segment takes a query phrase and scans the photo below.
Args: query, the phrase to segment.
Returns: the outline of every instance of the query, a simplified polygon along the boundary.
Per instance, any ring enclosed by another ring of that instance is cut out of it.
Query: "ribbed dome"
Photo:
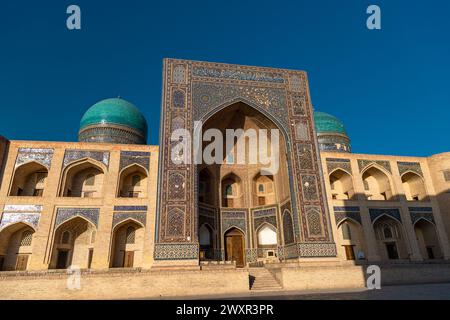
[[[334,116],[324,112],[315,111],[314,114],[315,127],[316,127],[317,134],[324,133],[337,133],[345,135],[347,135],[345,128],[343,124],[339,119]]]
[[[88,109],[83,116],[80,122],[79,140],[87,142],[100,142],[123,143],[134,143],[141,144],[145,143],[148,129],[147,122],[140,110],[131,103],[121,98],[110,98],[98,102]],[[139,136],[138,140],[135,136]]]

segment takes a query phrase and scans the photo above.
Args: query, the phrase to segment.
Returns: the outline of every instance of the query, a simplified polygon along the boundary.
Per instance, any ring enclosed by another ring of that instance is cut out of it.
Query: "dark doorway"
[[[58,250],[57,262],[56,269],[65,269],[67,268],[68,252],[70,251],[66,250]]]
[[[226,261],[235,261],[237,267],[245,267],[244,256],[244,237],[242,232],[235,228],[230,230],[225,234],[226,256]]]
[[[0,256],[0,271],[3,271],[4,260],[4,256]]]
[[[393,259],[394,260],[399,258],[396,244],[394,243],[386,243],[386,247],[389,259]]]
[[[435,259],[435,254],[434,256],[433,248],[429,246],[430,247],[426,247],[428,258],[429,259]]]

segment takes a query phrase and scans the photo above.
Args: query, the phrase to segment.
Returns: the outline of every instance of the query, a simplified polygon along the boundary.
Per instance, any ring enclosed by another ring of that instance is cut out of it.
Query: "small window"
[[[392,231],[390,227],[386,226],[387,227],[384,227],[383,231],[384,237],[385,239],[389,239],[393,238],[393,236]]]
[[[132,178],[132,185],[136,187],[136,186],[140,186],[141,184],[141,177],[138,175],[134,175]]]
[[[232,185],[227,185],[225,188],[225,194],[228,196],[232,196],[233,194],[233,190]]]
[[[88,186],[94,186],[95,184],[95,175],[93,174],[89,174],[86,176],[85,185]]]
[[[258,187],[258,192],[260,193],[264,193],[265,187],[264,189],[264,184],[259,184]]]
[[[62,233],[61,240],[61,244],[69,244],[70,240],[70,233],[69,231],[65,231]]]
[[[127,228],[126,233],[126,244],[134,244],[135,242],[135,231],[136,229],[132,226],[131,226]]]
[[[21,243],[20,241],[20,246],[29,246],[31,245],[33,232],[29,230],[27,230],[22,233]]]

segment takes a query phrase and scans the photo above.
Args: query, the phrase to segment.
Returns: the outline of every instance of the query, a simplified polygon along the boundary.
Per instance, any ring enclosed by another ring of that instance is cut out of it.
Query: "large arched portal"
[[[203,142],[202,147],[203,163],[197,166],[197,173],[199,217],[199,227],[213,217],[219,227],[229,223],[235,209],[239,220],[235,220],[233,226],[238,226],[252,237],[248,242],[248,247],[244,248],[246,252],[256,251],[261,244],[258,237],[261,233],[256,227],[261,225],[260,220],[265,219],[271,222],[274,227],[272,231],[274,242],[269,244],[275,253],[278,244],[277,239],[283,239],[277,233],[277,221],[281,221],[280,205],[290,200],[290,191],[286,152],[285,137],[274,122],[260,112],[242,102],[237,102],[219,111],[208,119],[203,125],[202,130]],[[220,237],[221,241],[214,244],[216,253],[229,250],[230,244],[226,242],[229,237]],[[257,259],[256,255],[247,255],[245,263]],[[214,257],[221,257],[218,253]]]
[[[264,221],[274,226],[277,234],[277,257],[283,260],[305,257],[336,257],[336,249],[330,223],[321,167],[319,151],[306,72],[302,71],[222,64],[174,59],[166,59],[164,63],[164,72],[159,171],[155,248],[154,255],[156,263],[169,265],[190,264],[197,262],[201,253],[199,242],[199,229],[205,222],[214,229],[216,239],[214,257],[224,260],[224,231],[236,226],[244,232],[246,239],[245,256],[246,263],[258,262],[257,229]],[[248,144],[242,149],[237,140],[218,148],[210,147],[211,143],[226,136],[227,129],[239,129],[245,131],[241,141],[253,141],[259,151],[269,159],[262,161],[258,152],[249,153]],[[291,213],[294,236],[287,234],[287,241],[295,241],[287,246],[284,241],[284,229],[280,211]],[[267,130],[268,142],[279,141],[279,147],[272,151],[259,135],[259,130]],[[221,182],[229,173],[238,178],[236,198],[234,187]],[[199,155],[206,152],[223,163],[199,161]],[[265,164],[245,160],[250,157]],[[251,129],[257,130],[253,136],[246,131]],[[224,199],[227,207],[221,206]]]

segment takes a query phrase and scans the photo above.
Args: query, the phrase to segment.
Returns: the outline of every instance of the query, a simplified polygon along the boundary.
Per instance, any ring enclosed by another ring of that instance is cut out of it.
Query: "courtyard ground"
[[[177,300],[218,299],[255,300],[450,300],[450,283],[441,283],[439,284],[401,285],[397,286],[385,286],[378,290],[369,290],[365,289],[359,290],[335,291],[294,291],[288,292],[284,291],[266,292],[253,292],[231,295],[222,295],[198,296],[194,297],[190,296],[176,298]],[[169,298],[161,298],[164,299],[171,299]]]

